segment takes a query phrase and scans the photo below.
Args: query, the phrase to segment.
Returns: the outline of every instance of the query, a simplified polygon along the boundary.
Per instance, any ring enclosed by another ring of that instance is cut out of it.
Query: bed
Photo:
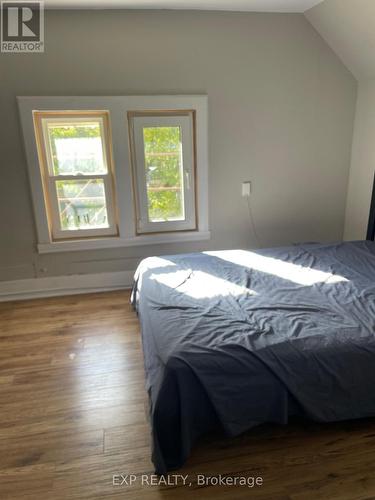
[[[324,422],[375,416],[375,243],[367,241],[331,244],[305,244],[282,248],[255,251],[235,250],[207,252],[147,258],[140,263],[135,275],[132,300],[140,318],[146,377],[146,385],[150,398],[150,416],[153,439],[153,461],[158,474],[183,466],[198,436],[216,430],[235,436],[259,424],[269,422],[286,423],[291,415],[298,415]]]

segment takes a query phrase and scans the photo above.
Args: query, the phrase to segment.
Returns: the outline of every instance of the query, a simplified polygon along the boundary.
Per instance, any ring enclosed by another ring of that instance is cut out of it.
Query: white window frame
[[[208,126],[207,95],[191,95],[157,96],[62,96],[39,97],[25,96],[17,97],[25,146],[37,233],[37,248],[39,253],[46,253],[161,244],[205,240],[210,239],[208,212]],[[115,167],[114,180],[116,187],[116,210],[118,235],[54,241],[51,234],[46,206],[44,199],[44,190],[34,130],[33,111],[68,111],[71,110],[77,111],[98,110],[106,110],[110,116],[112,139],[112,156]],[[178,111],[194,110],[196,119],[195,167],[196,201],[196,210],[197,226],[195,230],[141,234],[137,233],[136,215],[130,150],[128,112],[164,112],[169,110]]]
[[[130,138],[133,175],[134,182],[136,219],[137,225],[136,230],[138,234],[145,234],[155,232],[167,232],[193,230],[197,230],[195,176],[195,140],[194,127],[195,115],[194,111],[183,110],[173,112],[169,111],[159,112],[128,112]],[[184,219],[173,221],[150,221],[148,214],[148,202],[143,133],[144,127],[157,127],[160,126],[172,126],[180,128],[182,141],[182,156],[181,160],[182,168]]]
[[[111,156],[111,142],[109,116],[107,111],[92,111],[88,112],[76,111],[42,112],[34,110],[33,116],[40,169],[43,182],[44,196],[50,232],[52,242],[63,239],[81,239],[91,237],[116,236],[118,232],[115,214],[115,204],[113,170],[113,164]],[[48,123],[69,124],[86,122],[99,122],[103,149],[103,158],[107,172],[99,174],[54,175],[53,170],[53,165],[48,130]],[[94,179],[102,180],[104,184],[108,222],[108,228],[83,229],[62,229],[61,225],[56,186],[56,181],[71,180],[89,180]]]

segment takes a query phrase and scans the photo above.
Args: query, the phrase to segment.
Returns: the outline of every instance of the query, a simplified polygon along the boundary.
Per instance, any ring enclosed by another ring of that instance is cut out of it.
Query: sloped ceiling
[[[375,0],[324,0],[322,3],[305,12],[305,16],[341,59],[348,68],[358,80],[367,79],[375,79]]]
[[[112,8],[135,9],[178,9],[211,10],[245,11],[256,12],[295,12],[304,13],[306,17],[314,27],[327,42],[357,79],[375,79],[375,0],[45,0],[45,7],[50,8],[90,8],[105,9]]]
[[[87,8],[108,9],[112,8],[125,9],[171,9],[216,10],[239,11],[262,12],[297,12],[301,13],[324,0],[45,0],[45,6],[48,8],[64,8],[68,9],[77,8]]]

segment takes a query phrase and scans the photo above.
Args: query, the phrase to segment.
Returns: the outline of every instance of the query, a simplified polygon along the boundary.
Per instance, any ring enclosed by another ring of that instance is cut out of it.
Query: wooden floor
[[[375,420],[362,421],[320,426],[316,424],[299,422],[286,426],[263,426],[235,439],[207,438],[195,448],[187,465],[176,473],[188,475],[188,486],[147,486],[141,484],[141,474],[151,474],[149,427],[147,421],[142,354],[137,317],[129,306],[127,291],[0,304],[0,499],[80,499],[95,498],[164,499],[211,498],[220,499],[253,498],[267,500],[345,500],[375,499]],[[229,486],[198,486],[197,474],[208,476],[224,476],[263,477],[263,485],[254,488]],[[113,474],[135,474],[138,479],[130,486],[113,484]]]

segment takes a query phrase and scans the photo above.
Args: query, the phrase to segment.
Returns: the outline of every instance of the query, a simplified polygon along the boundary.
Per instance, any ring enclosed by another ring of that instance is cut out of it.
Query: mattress
[[[150,417],[153,439],[153,460],[156,472],[162,473],[183,466],[198,436],[217,429],[231,436],[235,436],[259,424],[267,422],[287,423],[290,414],[299,414],[320,422],[325,422],[366,417],[375,415],[375,253],[375,243],[365,241],[331,244],[309,244],[255,251],[237,250],[217,251],[147,258],[143,260],[136,271],[132,299],[140,319],[146,376],[146,385],[150,398]]]

